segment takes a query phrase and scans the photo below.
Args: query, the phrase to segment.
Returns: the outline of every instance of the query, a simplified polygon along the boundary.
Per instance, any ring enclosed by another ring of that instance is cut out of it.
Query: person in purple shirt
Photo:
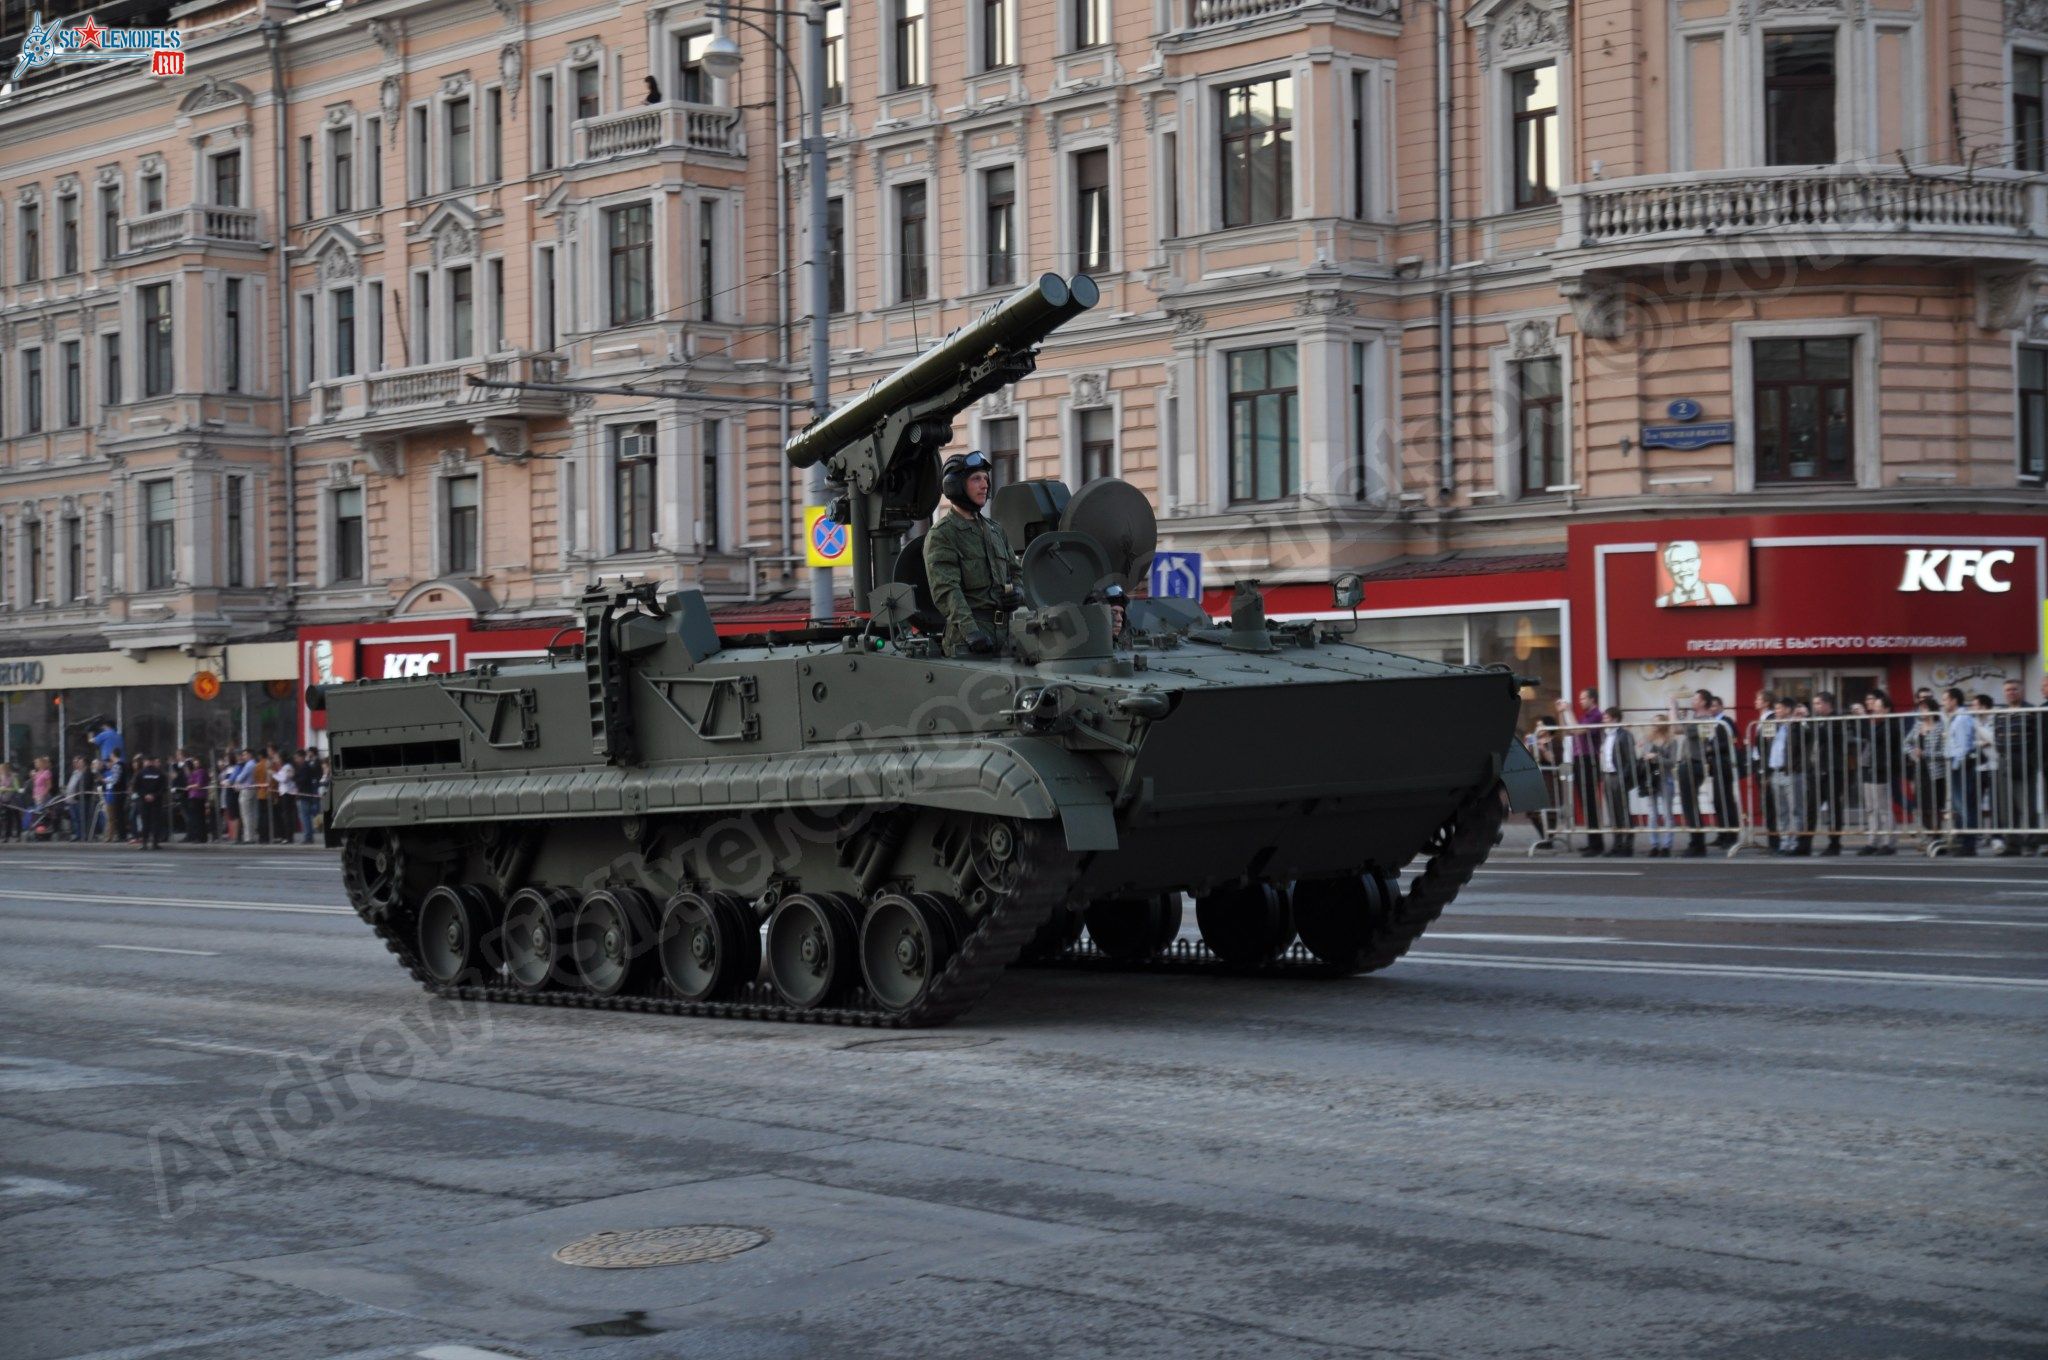
[[[1578,695],[1578,708],[1575,713],[1565,699],[1558,699],[1556,708],[1569,724],[1581,729],[1570,736],[1570,760],[1582,815],[1581,827],[1588,834],[1580,853],[1589,857],[1603,854],[1605,849],[1601,829],[1600,804],[1599,733],[1591,731],[1604,723],[1605,714],[1593,689],[1582,689]]]

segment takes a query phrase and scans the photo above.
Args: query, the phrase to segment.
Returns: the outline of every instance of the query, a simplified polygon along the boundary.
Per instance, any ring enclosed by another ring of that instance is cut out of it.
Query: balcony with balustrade
[[[1999,268],[2048,265],[2048,177],[2001,170],[1857,168],[1819,166],[1685,172],[1569,186],[1561,196],[1561,232],[1551,264],[1559,280],[1660,270],[1673,266],[1722,262],[1909,262]]]
[[[641,106],[578,121],[573,125],[576,162],[581,166],[603,165],[629,158],[664,154],[683,158],[708,157],[723,160],[742,158],[746,155],[744,131],[740,110],[726,107],[674,102]]]
[[[261,250],[269,248],[260,214],[252,209],[195,204],[125,220],[122,232],[123,255],[138,255],[157,251],[219,247]]]
[[[567,393],[481,386],[471,381],[542,383],[561,382],[564,372],[562,361],[553,354],[519,353],[486,358],[464,359],[325,380],[311,385],[307,430],[316,433],[330,433],[349,438],[390,437],[496,422],[559,418],[569,410],[570,397]]]
[[[1174,0],[1174,39],[1206,42],[1216,37],[1316,22],[1371,21],[1376,24],[1398,24],[1401,19],[1401,0]]]

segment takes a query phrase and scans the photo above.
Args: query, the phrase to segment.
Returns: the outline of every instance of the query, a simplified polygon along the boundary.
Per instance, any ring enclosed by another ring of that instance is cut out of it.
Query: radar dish
[[[1157,546],[1157,526],[1153,509],[1143,493],[1127,482],[1114,478],[1100,478],[1081,487],[1071,498],[1061,518],[1061,529],[1091,536],[1103,550],[1116,584],[1132,591],[1148,579],[1151,561]]]
[[[1079,534],[1053,530],[1034,539],[1022,558],[1021,589],[1030,606],[1041,609],[1081,604],[1094,592],[1110,583],[1111,575],[1103,550],[1091,537]]]
[[[1038,534],[1062,528],[1060,521],[1070,499],[1068,489],[1063,482],[1052,479],[1035,479],[998,486],[991,500],[988,513],[1001,528],[1015,552],[1022,553]]]

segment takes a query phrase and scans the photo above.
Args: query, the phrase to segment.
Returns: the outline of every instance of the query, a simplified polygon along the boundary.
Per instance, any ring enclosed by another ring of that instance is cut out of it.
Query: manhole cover
[[[601,1232],[567,1245],[554,1253],[554,1259],[566,1265],[591,1268],[632,1268],[689,1264],[727,1259],[768,1242],[769,1232],[729,1225],[686,1225],[670,1227]]]

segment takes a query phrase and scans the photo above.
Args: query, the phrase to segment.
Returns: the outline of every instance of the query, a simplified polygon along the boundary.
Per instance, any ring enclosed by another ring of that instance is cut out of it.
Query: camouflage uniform
[[[932,598],[945,619],[944,647],[948,656],[968,656],[967,636],[977,626],[994,638],[998,637],[996,615],[1017,577],[1019,565],[1000,526],[985,515],[969,516],[948,511],[938,514],[925,537],[923,553]]]

